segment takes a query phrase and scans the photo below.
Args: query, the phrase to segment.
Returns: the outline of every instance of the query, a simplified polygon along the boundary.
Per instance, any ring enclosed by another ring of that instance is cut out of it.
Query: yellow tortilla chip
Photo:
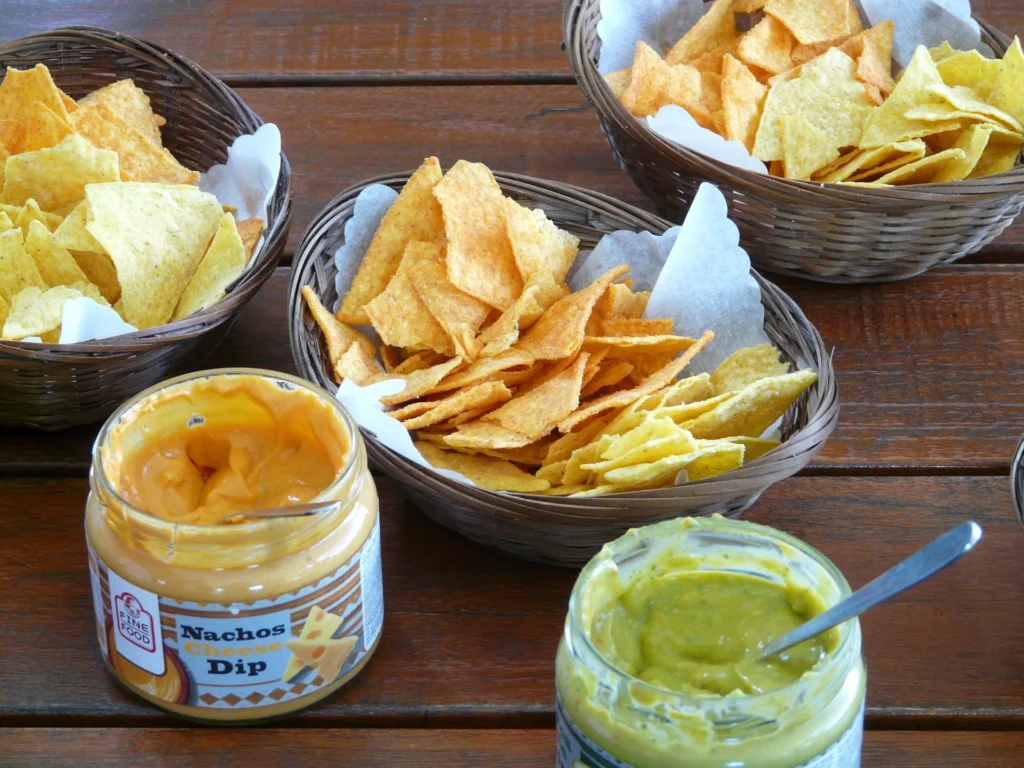
[[[518,395],[500,408],[482,417],[485,421],[494,422],[509,430],[536,440],[549,434],[559,422],[578,408],[584,368],[589,356],[582,352],[571,367],[524,395]]]
[[[670,318],[655,318],[651,319],[620,317],[609,317],[601,320],[600,326],[601,330],[600,335],[610,337],[651,336],[665,336],[673,334],[674,321]]]
[[[461,425],[456,432],[446,436],[444,440],[445,444],[453,447],[487,449],[504,449],[521,448],[533,442],[530,437],[509,430],[497,424],[484,421],[476,421]]]
[[[687,482],[694,482],[728,472],[743,465],[745,460],[745,446],[738,443],[718,442],[712,443],[704,442],[701,447],[699,456],[684,467],[687,474]]]
[[[21,114],[24,125],[24,138],[17,151],[19,153],[54,147],[66,137],[75,133],[75,130],[69,122],[55,112],[42,102],[36,102],[25,107]]]
[[[685,63],[703,73],[708,72],[719,74],[723,74],[723,60],[726,55],[736,55],[738,44],[738,40],[707,52],[690,61]]]
[[[30,223],[28,234],[24,242],[24,250],[33,259],[43,281],[50,286],[70,285],[79,282],[90,282],[70,253],[56,244],[50,231],[38,220]]]
[[[78,101],[78,107],[87,107],[102,103],[108,106],[125,121],[134,127],[156,145],[162,146],[159,128],[167,121],[153,112],[149,97],[131,79],[125,79],[99,89],[90,93]]]
[[[766,15],[754,28],[740,38],[737,48],[737,57],[748,65],[757,67],[773,75],[786,71],[793,67],[792,50],[797,42],[787,28],[773,16]]]
[[[633,371],[634,367],[632,363],[624,360],[613,360],[601,366],[598,372],[590,381],[586,383],[581,392],[581,397],[586,398],[607,387],[617,385],[629,376]]]
[[[1000,59],[987,59],[977,51],[971,50],[956,53],[937,62],[936,68],[945,84],[951,87],[958,86],[970,88],[982,100],[988,99],[995,85],[1001,63]]]
[[[117,270],[108,254],[102,253],[79,251],[68,249],[71,254],[90,282],[97,286],[106,300],[114,306],[120,305],[121,288],[118,281]]]
[[[30,198],[34,198],[43,210],[59,213],[68,212],[84,198],[86,185],[120,180],[117,155],[107,150],[97,149],[81,136],[69,135],[55,147],[25,153],[7,158],[3,202],[12,205],[22,205]]]
[[[445,355],[454,354],[454,346],[444,328],[433,316],[414,288],[414,283],[420,278],[416,270],[423,257],[431,258],[430,252],[425,252],[423,244],[417,241],[410,241],[397,271],[383,292],[363,307],[370,321],[384,343],[400,347],[426,348]]]
[[[733,395],[712,410],[705,413],[694,420],[681,425],[697,438],[713,439],[737,436],[760,437],[799,397],[803,392],[818,380],[817,374],[807,369],[793,373],[759,379]]]
[[[423,304],[449,337],[455,350],[466,360],[475,359],[476,351],[473,341],[476,333],[489,314],[490,307],[454,286],[448,278],[443,246],[435,243],[414,242],[409,244],[405,258],[412,259],[409,268],[416,277],[410,284]]]
[[[632,68],[626,68],[615,72],[604,75],[604,79],[614,96],[621,101],[625,92],[630,84],[632,76]]]
[[[855,47],[860,49],[856,51],[857,69],[856,76],[862,82],[872,86],[881,94],[889,95],[895,87],[895,82],[892,77],[892,60],[894,25],[891,21],[885,21],[853,38]],[[844,48],[844,53],[852,54]]]
[[[80,108],[70,117],[75,129],[95,146],[116,152],[119,159],[119,168],[126,180],[172,184],[196,184],[201,176],[198,172],[184,167],[169,153],[120,116],[106,103],[101,102]]]
[[[2,330],[10,311],[10,305],[6,299],[0,294],[0,333]]]
[[[1004,172],[1016,166],[1021,150],[1024,145],[1024,139],[1008,138],[993,133],[984,152],[968,178],[977,178]]]
[[[588,287],[576,293],[568,295],[551,306],[520,340],[516,346],[537,360],[555,360],[572,356],[581,346],[585,337],[586,326],[595,305],[612,281],[628,272],[628,266],[622,265],[607,272],[598,278]]]
[[[783,171],[786,178],[808,181],[815,172],[839,157],[839,150],[830,139],[799,114],[791,114],[782,118],[780,125],[782,136],[782,155]]]
[[[0,86],[0,119],[15,120],[25,124],[25,110],[32,110],[34,103],[40,102],[64,122],[68,122],[68,114],[58,89],[51,77],[48,68],[42,64],[37,64],[34,68],[27,70],[18,70],[8,67],[3,82]]]
[[[392,376],[388,378],[403,378],[407,384],[401,392],[394,395],[381,397],[380,402],[385,405],[396,405],[415,400],[431,391],[450,373],[464,363],[461,358],[455,357],[427,368],[411,371],[400,376]]]
[[[952,47],[948,41],[944,41],[940,46],[929,49],[929,54],[933,61],[938,63],[947,58],[954,55],[959,52]]]
[[[243,273],[245,266],[244,247],[237,231],[234,218],[229,212],[222,215],[219,227],[199,265],[186,286],[170,320],[176,321],[189,316],[195,312],[213,305],[226,296],[226,287]]]
[[[410,431],[431,426],[466,411],[495,405],[508,401],[512,396],[511,392],[502,382],[485,382],[462,389],[450,396],[434,402],[434,406],[423,414],[404,420],[403,425]]]
[[[485,165],[460,160],[435,187],[433,192],[443,211],[444,231],[447,238],[447,265],[449,278],[455,286],[487,304],[500,310],[509,308],[523,291],[523,284],[506,230],[504,197],[490,170]]]
[[[479,487],[494,491],[503,491],[523,493],[539,493],[550,489],[550,482],[527,474],[508,461],[492,457],[469,455],[453,451],[446,451],[433,444],[420,441],[414,444],[425,460],[434,467],[458,472],[466,477]]]
[[[562,282],[578,254],[579,238],[556,227],[540,209],[531,210],[506,197],[504,213],[508,234],[516,264],[524,283],[536,274],[550,274],[556,283]]]
[[[724,138],[742,143],[750,152],[753,148],[768,89],[760,83],[746,66],[728,54],[723,61],[723,77],[721,91],[723,106]]]
[[[924,158],[928,148],[922,139],[913,139],[908,141],[884,145],[873,149],[857,150],[841,158],[842,162],[836,167],[823,169],[813,176],[818,180],[830,183],[842,182],[850,179],[859,173],[876,169],[897,161],[896,167]]]
[[[671,65],[686,63],[702,54],[730,44],[736,39],[736,24],[732,6],[733,0],[715,0],[711,7],[705,12],[701,18],[673,47],[666,56],[667,62]]]
[[[361,386],[373,383],[379,379],[383,371],[373,352],[369,352],[362,344],[351,344],[334,365],[335,379],[340,382],[347,379]]]
[[[515,303],[504,312],[478,336],[477,343],[480,347],[480,356],[491,357],[502,354],[518,341],[521,330],[528,326],[527,320],[536,318],[543,312],[543,308],[537,301],[538,287],[532,286],[525,290]]]
[[[20,229],[15,228],[10,230],[0,233],[0,294],[10,305],[21,291],[32,286],[44,291],[49,287],[41,276],[33,259],[23,248],[23,236]]]
[[[708,75],[686,64],[678,64],[670,67],[667,89],[663,94],[662,103],[658,103],[658,109],[665,104],[673,104],[683,107],[703,128],[713,129],[712,110],[720,109],[720,80],[718,75]],[[705,83],[708,89],[714,89],[713,93],[707,93]]]
[[[250,261],[257,245],[263,232],[264,224],[262,220],[258,218],[251,218],[236,222],[236,227],[243,244],[246,263]]]
[[[440,243],[444,241],[444,228],[441,209],[433,195],[433,189],[442,177],[440,165],[436,157],[428,157],[411,177],[381,223],[338,310],[338,318],[343,321],[358,324],[369,324],[369,317],[364,309],[365,305],[383,293],[398,270],[408,243],[415,241]]]
[[[30,198],[20,209],[13,220],[14,225],[20,228],[24,236],[28,235],[31,223],[35,221],[43,224],[48,232],[54,232],[62,222],[62,218],[58,215],[42,211],[35,200]]]
[[[936,176],[944,172],[948,164],[953,163],[955,168],[960,168],[966,161],[966,154],[963,150],[954,148],[929,156],[917,161],[904,165],[877,179],[878,184],[908,184],[929,183],[933,182]]]
[[[41,336],[44,341],[54,343],[56,339],[46,337],[59,329],[62,321],[63,306],[69,300],[82,297],[82,293],[75,289],[65,286],[59,286],[44,291],[37,287],[31,286],[24,289],[15,296],[3,327],[2,336],[3,340],[18,340],[31,336]]]
[[[773,344],[762,344],[756,346],[738,349],[723,360],[711,375],[710,381],[715,393],[720,394],[738,391],[752,383],[763,378],[784,375],[789,372],[789,364],[781,360],[781,353]]]
[[[638,40],[632,70],[632,77],[621,99],[623,105],[633,116],[642,117],[654,114],[668,101],[666,95],[672,78],[671,69],[654,50],[642,41]]]
[[[433,392],[441,392],[461,388],[489,380],[497,374],[508,369],[531,365],[534,361],[530,355],[515,349],[511,349],[501,354],[493,357],[480,358],[464,368],[448,376],[432,389]]]
[[[582,347],[585,351],[594,352],[606,347],[608,359],[620,359],[624,358],[632,360],[637,358],[666,356],[671,357],[688,348],[697,341],[692,338],[668,335],[658,336],[591,337],[585,337]]]
[[[100,243],[115,265],[121,290],[121,299],[128,322],[141,330],[164,324],[170,319],[181,296],[200,262],[224,215],[220,204],[213,195],[191,186],[138,183],[89,184],[86,190],[89,207],[88,232]]]
[[[1024,123],[1024,55],[1019,38],[1015,37],[1014,42],[1003,57],[990,94],[988,98],[988,103],[1016,119],[1020,123]]]
[[[56,244],[71,251],[86,251],[94,253],[103,253],[102,247],[91,235],[86,228],[88,217],[88,202],[83,200],[60,223],[58,227],[53,231]]]
[[[850,0],[770,0],[764,7],[765,13],[776,18],[780,22],[786,26],[800,44],[806,45],[829,42],[861,32],[859,16],[851,6]]]
[[[0,119],[0,143],[5,151],[4,160],[10,155],[19,152],[23,144],[26,132],[24,123],[19,120],[9,119]]]
[[[964,154],[964,159],[952,159],[939,168],[937,173],[931,179],[931,183],[944,183],[966,179],[975,169],[983,155],[993,133],[993,126],[984,124],[975,124],[962,132],[953,148],[961,150]]]

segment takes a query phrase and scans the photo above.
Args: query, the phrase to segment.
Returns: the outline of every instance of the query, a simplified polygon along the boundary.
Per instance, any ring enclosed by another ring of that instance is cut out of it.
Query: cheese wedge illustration
[[[336,640],[331,639],[317,640],[289,640],[286,645],[292,653],[306,664],[313,667],[322,678],[328,683],[333,682],[340,672],[347,658],[357,643],[358,636],[349,636]]]
[[[331,638],[342,624],[342,618],[334,614],[329,613],[314,605],[307,616],[298,640],[303,641],[320,641]],[[297,656],[294,651],[282,675],[282,681],[287,682],[291,680],[309,664]]]

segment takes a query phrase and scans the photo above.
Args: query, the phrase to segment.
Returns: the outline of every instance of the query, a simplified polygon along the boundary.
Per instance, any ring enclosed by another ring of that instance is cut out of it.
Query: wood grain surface
[[[208,764],[210,754],[217,754],[217,768],[277,768],[333,768],[340,765],[380,768],[547,768],[553,764],[555,732],[547,729],[513,730],[316,729],[155,729],[34,728],[9,730],[4,733],[4,749],[0,754],[0,768],[63,768],[69,764],[81,768],[188,768]],[[999,732],[947,733],[888,732],[867,732],[862,763],[866,768],[1002,768],[1015,765],[1024,747],[1024,734]]]
[[[975,553],[927,583],[866,615],[863,624],[869,675],[868,716],[873,725],[916,723],[940,726],[975,719],[1004,728],[1024,725],[1020,638],[1024,636],[1024,572],[1018,567],[1023,535],[1011,511],[1006,478],[996,477],[796,478],[770,488],[747,518],[780,528],[808,541],[832,559],[856,588],[958,522],[973,517],[987,532]],[[297,723],[346,725],[470,725],[546,727],[553,725],[553,660],[575,571],[520,563],[469,542],[431,522],[403,501],[385,478],[380,480],[386,620],[380,648],[364,672],[338,695],[297,718]],[[66,724],[71,717],[81,724],[134,724],[169,720],[164,714],[123,694],[104,669],[96,642],[82,523],[87,483],[79,479],[0,479],[0,567],[5,587],[0,592],[0,631],[5,685],[0,686],[0,725]],[[60,642],[40,643],[40,637],[60,637]]]
[[[1018,437],[1024,427],[1024,345],[1024,314],[1020,311],[1024,285],[1024,272],[1015,267],[978,265],[943,268],[910,281],[877,286],[824,287],[797,280],[780,281],[819,329],[827,344],[835,347],[834,359],[842,406],[839,427],[812,465],[812,471],[872,473],[902,471],[931,472],[1006,473]],[[245,366],[295,372],[287,337],[287,270],[279,269],[249,305],[223,345],[205,362],[196,363],[195,368]],[[85,473],[97,427],[84,427],[52,434],[23,429],[4,430],[11,436],[0,440],[0,474],[45,473]]]

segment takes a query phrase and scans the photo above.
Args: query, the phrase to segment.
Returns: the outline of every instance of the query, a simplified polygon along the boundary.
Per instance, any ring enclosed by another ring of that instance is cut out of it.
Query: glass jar
[[[85,525],[99,643],[108,669],[127,690],[161,708],[195,720],[218,723],[249,723],[288,714],[317,702],[350,681],[368,661],[378,645],[383,616],[378,500],[359,432],[345,410],[326,391],[287,374],[246,369],[224,369],[190,374],[161,383],[126,402],[108,419],[95,442]],[[125,499],[122,472],[124,461],[148,442],[204,426],[234,429],[242,434],[256,423],[292,440],[298,428],[322,446],[338,469],[333,481],[311,501],[338,502],[337,507],[318,515],[218,524],[171,522],[134,506]]]
[[[672,520],[632,531],[608,545],[584,568],[574,587],[556,664],[558,703],[558,768],[666,768],[685,765],[689,768],[778,768],[859,766],[866,682],[859,622],[854,618],[839,627],[837,644],[816,666],[790,685],[758,695],[696,696],[659,688],[618,670],[596,650],[591,633],[597,613],[637,581],[667,572],[709,571],[755,575],[775,583],[807,587],[827,609],[850,593],[849,585],[836,567],[820,553],[795,538],[768,527],[718,517]]]

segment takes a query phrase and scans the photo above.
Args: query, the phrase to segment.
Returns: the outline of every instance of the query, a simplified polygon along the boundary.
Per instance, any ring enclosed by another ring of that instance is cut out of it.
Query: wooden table
[[[1024,766],[1024,538],[1011,509],[1006,475],[1014,443],[1024,428],[1024,225],[1018,225],[981,254],[911,281],[881,286],[833,287],[781,280],[834,349],[843,409],[839,428],[808,471],[767,491],[747,518],[786,529],[827,553],[856,586],[963,518],[977,519],[987,533],[977,552],[956,567],[863,618],[869,681],[865,766]],[[321,766],[551,766],[554,759],[553,660],[574,572],[513,561],[462,539],[427,520],[380,477],[387,617],[379,652],[356,681],[326,703],[268,728],[193,729],[123,694],[103,668],[95,638],[82,528],[92,427],[49,434],[0,427],[0,766]],[[371,175],[414,168],[425,155],[481,160],[493,167],[581,184],[641,205],[645,202],[615,163],[561,51],[561,7],[558,0],[291,0],[20,2],[0,2],[7,38],[69,24],[93,24],[152,39],[196,60],[228,81],[257,112],[280,126],[294,174],[295,210],[289,256],[314,213],[341,189]],[[203,367],[241,365],[293,371],[286,330],[287,267],[282,267],[245,311],[229,338]],[[974,0],[975,11],[1008,33],[1024,32],[1024,13],[1017,0]]]

